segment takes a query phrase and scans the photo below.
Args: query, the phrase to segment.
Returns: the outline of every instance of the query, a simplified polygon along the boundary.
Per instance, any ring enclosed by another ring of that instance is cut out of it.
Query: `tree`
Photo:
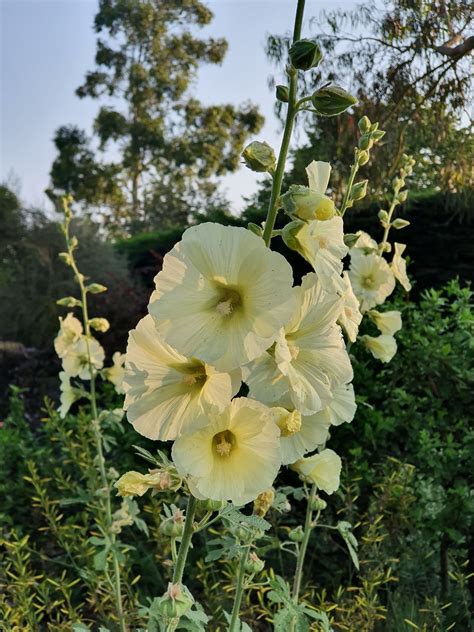
[[[444,0],[437,2],[422,0],[392,0],[381,5],[372,1],[349,11],[335,11],[312,23],[319,32],[315,35],[324,52],[324,60],[317,72],[305,73],[307,93],[311,92],[324,76],[348,86],[358,96],[360,105],[354,109],[354,115],[334,118],[308,117],[303,120],[308,139],[301,152],[296,153],[295,176],[302,177],[302,165],[316,156],[322,159],[336,155],[336,190],[352,157],[352,148],[356,143],[357,121],[364,113],[388,132],[383,143],[374,154],[375,161],[364,167],[377,195],[383,191],[383,182],[393,175],[402,153],[414,154],[418,164],[414,177],[418,186],[439,187],[455,191],[473,185],[470,167],[468,118],[466,107],[472,95],[470,54],[474,47],[474,37],[466,35],[473,21],[472,4],[464,0]],[[270,37],[266,51],[272,60],[280,60],[286,53],[286,38]]]
[[[203,27],[212,21],[213,13],[199,0],[100,0],[94,28],[99,35],[95,60],[97,69],[87,73],[84,83],[77,90],[77,96],[105,100],[94,121],[95,146],[85,133],[73,126],[61,127],[54,138],[58,154],[50,172],[54,193],[69,192],[79,201],[102,211],[112,226],[132,230],[182,222],[204,205],[223,202],[216,195],[216,184],[213,178],[237,169],[241,149],[248,135],[258,132],[264,122],[257,109],[249,103],[239,107],[228,105],[204,105],[192,97],[190,89],[201,63],[221,64],[228,46],[224,39],[199,39],[194,34],[195,27]]]

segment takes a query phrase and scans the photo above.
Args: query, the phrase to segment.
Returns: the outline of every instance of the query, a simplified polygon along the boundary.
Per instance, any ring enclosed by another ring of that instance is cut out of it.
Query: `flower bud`
[[[374,143],[372,139],[369,134],[365,134],[360,137],[358,145],[361,150],[370,150],[373,146]]]
[[[273,488],[271,488],[263,492],[254,500],[253,513],[258,516],[263,518],[271,507],[275,496],[275,492]]]
[[[327,508],[327,502],[317,496],[313,500],[311,504],[311,509],[314,511],[321,511]]]
[[[251,552],[245,565],[245,571],[250,574],[256,574],[262,571],[266,563],[261,559],[258,556],[255,552]]]
[[[193,606],[194,600],[188,589],[180,584],[175,584],[169,583],[167,592],[155,601],[153,605],[153,611],[160,616],[163,622],[166,623],[173,619],[179,619]]]
[[[295,251],[299,251],[300,245],[298,240],[297,235],[301,229],[304,225],[304,222],[300,220],[295,220],[285,225],[283,229],[281,235],[283,240],[287,247]]]
[[[213,500],[209,499],[203,500],[198,500],[198,505],[202,510],[206,511],[219,511],[227,505],[226,501]]]
[[[247,229],[253,233],[260,237],[263,235],[263,231],[262,227],[254,223],[251,222],[247,224]]]
[[[78,240],[76,236],[72,236],[72,237],[70,240],[70,246],[72,250],[76,249],[78,245]]]
[[[392,223],[392,227],[398,230],[406,227],[410,225],[410,221],[399,218],[396,218]]]
[[[65,264],[70,266],[72,263],[72,259],[69,253],[65,252],[61,252],[58,256]]]
[[[101,284],[95,283],[93,283],[85,287],[85,290],[92,294],[96,294],[101,293],[107,291],[107,287]]]
[[[304,537],[304,533],[303,529],[300,525],[290,531],[288,536],[291,541],[296,542],[300,542],[302,541]]]
[[[316,219],[325,220],[332,218],[336,212],[334,202],[330,198],[323,194],[301,185],[291,185],[289,189],[280,199],[282,205],[289,216],[295,216],[301,219],[308,220]]]
[[[322,54],[320,49],[316,42],[306,39],[302,39],[295,42],[289,49],[289,55],[292,66],[297,69],[305,71],[318,66],[322,58]]]
[[[362,199],[366,196],[368,180],[364,180],[357,183],[352,186],[350,191],[350,195],[351,199],[356,201]]]
[[[276,162],[276,157],[274,151],[269,144],[265,142],[254,141],[246,147],[242,153],[243,158],[247,167],[253,171],[258,172],[268,172],[274,169]]]
[[[289,101],[289,90],[287,86],[283,85],[277,85],[276,88],[276,99],[280,101],[286,103]]]
[[[358,123],[358,127],[361,133],[365,133],[369,131],[370,129],[371,124],[370,120],[367,116],[363,116],[359,121]]]
[[[74,308],[73,307],[81,306],[83,304],[79,300],[73,297],[65,297],[56,301],[56,304],[62,306]]]
[[[347,233],[345,234],[344,235],[344,243],[348,248],[352,248],[357,242],[359,238],[360,235],[352,233]]]
[[[368,151],[364,150],[357,152],[357,160],[358,166],[362,166],[366,164],[369,160],[370,155]]]
[[[381,130],[376,130],[372,132],[371,131],[371,136],[374,142],[377,142],[382,139],[384,135],[385,137],[386,132]]]
[[[174,538],[182,536],[184,529],[184,513],[180,510],[176,510],[171,517],[164,520],[160,525],[159,529],[162,534],[168,537]]]
[[[311,101],[315,109],[320,115],[327,116],[332,116],[339,115],[358,102],[356,98],[351,95],[339,86],[327,86],[316,91],[312,96]]]
[[[89,322],[90,326],[96,331],[102,332],[103,333],[109,330],[110,326],[110,324],[107,319],[103,318],[92,318]]]
[[[385,223],[388,219],[388,214],[386,210],[380,210],[378,213],[378,217],[381,221],[385,221]]]
[[[406,190],[402,191],[400,191],[397,196],[397,201],[400,203],[404,203],[407,199],[408,195],[408,191]]]

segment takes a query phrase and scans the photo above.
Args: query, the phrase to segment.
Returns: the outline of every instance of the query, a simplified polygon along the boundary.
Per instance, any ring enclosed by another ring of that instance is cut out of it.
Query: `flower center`
[[[214,280],[215,285],[217,292],[217,300],[214,305],[215,309],[219,315],[225,318],[232,315],[241,308],[243,303],[241,294],[237,288],[226,285],[219,280]]]
[[[295,434],[300,431],[301,427],[301,413],[297,410],[292,411],[287,414],[281,417],[278,423],[281,433],[281,437],[287,437]]]
[[[191,361],[187,364],[177,366],[176,369],[183,374],[182,382],[187,386],[191,387],[195,386],[199,388],[202,388],[206,382],[207,376],[206,370],[204,364],[198,361],[194,362]]]
[[[373,275],[368,275],[362,278],[362,286],[367,289],[372,289],[375,285],[375,280]]]
[[[213,440],[213,448],[215,453],[220,457],[229,457],[232,450],[235,447],[236,441],[235,435],[229,430],[225,430],[214,435]]]
[[[292,360],[296,360],[299,354],[299,348],[297,345],[293,344],[288,344],[288,349],[290,353],[291,357]]]

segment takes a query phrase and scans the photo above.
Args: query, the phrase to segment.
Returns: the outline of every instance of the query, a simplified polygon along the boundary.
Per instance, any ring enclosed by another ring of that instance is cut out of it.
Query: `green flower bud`
[[[72,264],[72,259],[68,252],[60,252],[58,256],[65,264],[71,266]]]
[[[78,240],[76,236],[73,236],[70,241],[70,246],[72,250],[76,249],[78,245]]]
[[[326,196],[305,186],[299,185],[291,185],[289,189],[280,199],[282,205],[286,212],[291,216],[295,216],[301,219],[308,220],[317,219],[324,220],[332,218],[336,212],[335,206],[333,200]]]
[[[251,552],[245,565],[245,571],[250,574],[256,574],[262,571],[266,563],[261,559],[258,556],[255,552]]]
[[[379,123],[378,122],[374,122],[376,123],[371,124],[370,128],[370,132],[376,132],[374,131],[378,130]]]
[[[370,136],[371,135],[365,134],[360,137],[358,145],[361,150],[370,150],[373,146],[374,142]]]
[[[367,116],[363,116],[359,121],[358,123],[358,127],[361,133],[365,133],[369,131],[371,124],[370,120]]]
[[[408,192],[407,190],[403,190],[405,191],[400,191],[397,196],[397,199],[399,203],[403,203],[407,200]]]
[[[399,218],[396,218],[392,223],[392,227],[398,230],[406,227],[410,225],[410,221]]]
[[[276,157],[274,151],[268,143],[264,142],[254,141],[246,147],[242,153],[243,158],[247,167],[253,171],[258,172],[268,172],[274,169],[276,162]]]
[[[366,196],[368,180],[364,180],[355,184],[351,188],[350,195],[351,199],[356,201],[362,199]]]
[[[327,502],[319,497],[315,497],[312,502],[311,505],[311,509],[314,511],[321,511],[327,508]]]
[[[302,39],[295,42],[289,49],[289,55],[292,66],[297,69],[305,71],[318,66],[322,58],[322,54],[320,49],[316,42],[306,39]]]
[[[297,236],[298,232],[300,231],[304,224],[304,222],[300,220],[295,220],[288,223],[282,230],[282,238],[287,247],[298,252],[300,249],[300,245]]]
[[[299,526],[293,529],[289,532],[289,539],[294,542],[300,542],[302,541],[304,537],[304,533],[303,529],[299,524]]]
[[[386,210],[380,210],[378,213],[378,218],[383,221],[387,221],[388,219],[388,214]]]
[[[289,90],[287,86],[283,85],[277,85],[276,88],[276,99],[280,101],[286,103],[289,101]]]
[[[369,157],[370,157],[369,151],[363,150],[358,152],[357,157],[357,162],[359,166],[363,166],[364,165],[369,161]]]
[[[107,287],[103,285],[97,283],[93,283],[85,287],[87,292],[94,294],[102,293],[103,292],[107,291]]]
[[[204,500],[198,500],[198,505],[202,510],[207,511],[219,511],[227,505],[227,501],[217,501],[209,499]]]
[[[316,91],[312,96],[311,101],[315,109],[320,115],[327,116],[333,116],[341,114],[349,108],[357,103],[357,99],[339,86],[327,86]]]
[[[180,510],[176,510],[174,514],[169,518],[165,519],[159,526],[160,532],[164,535],[168,537],[174,538],[182,536],[184,529],[184,513]]]
[[[386,132],[381,130],[378,130],[371,132],[371,136],[374,142],[377,142],[382,139],[384,135],[385,137]]]
[[[77,307],[82,305],[81,301],[73,297],[64,297],[64,298],[57,300],[56,303],[57,304],[61,306],[69,307],[74,308],[72,307]]]
[[[263,228],[260,226],[254,223],[250,222],[247,226],[247,229],[253,233],[260,237],[263,235]]]
[[[167,592],[159,598],[155,600],[152,607],[153,613],[159,615],[162,620],[167,623],[171,620],[180,618],[194,605],[194,600],[191,594],[187,588],[180,584],[175,584],[169,583]]]
[[[89,322],[90,326],[96,331],[102,332],[103,333],[109,330],[110,326],[110,323],[104,318],[92,318]]]

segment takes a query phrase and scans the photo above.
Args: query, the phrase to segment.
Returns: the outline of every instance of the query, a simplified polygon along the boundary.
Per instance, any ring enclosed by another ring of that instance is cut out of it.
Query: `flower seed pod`
[[[266,563],[261,559],[258,556],[255,552],[251,552],[245,565],[245,571],[250,574],[256,574],[262,571]]]
[[[163,622],[167,623],[171,620],[180,618],[194,605],[194,600],[188,589],[180,584],[175,584],[169,583],[167,592],[154,602],[154,611],[161,616]]]
[[[300,542],[302,541],[304,537],[304,533],[303,529],[300,525],[290,531],[288,536],[291,541],[296,542]]]

